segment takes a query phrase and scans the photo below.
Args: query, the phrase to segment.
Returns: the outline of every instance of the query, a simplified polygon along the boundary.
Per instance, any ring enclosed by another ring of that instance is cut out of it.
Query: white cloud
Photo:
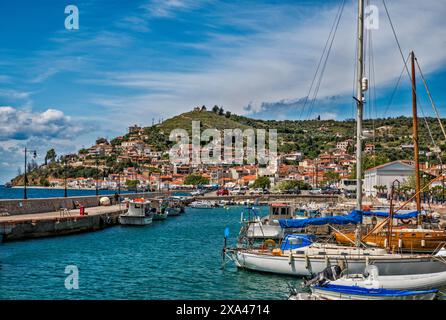
[[[27,140],[31,138],[58,139],[71,139],[75,137],[83,131],[83,126],[73,123],[70,117],[66,116],[61,110],[49,109],[43,112],[33,112],[30,110],[14,108],[10,106],[0,106],[0,141],[17,140]]]
[[[178,11],[190,9],[198,6],[200,1],[196,0],[153,0],[142,6],[148,12],[150,16],[154,17],[158,17],[162,18],[171,17]]]
[[[31,93],[29,92],[20,91],[9,89],[0,89],[0,97],[4,97],[9,99],[13,99],[20,100],[27,99],[30,97]]]
[[[141,94],[102,97],[103,106],[118,105],[125,100],[125,106],[137,113],[150,113],[163,112],[166,116],[190,109],[194,105],[209,105],[220,104],[238,113],[245,113],[245,107],[250,104],[254,111],[259,111],[263,103],[297,99],[305,97],[337,8],[331,7],[312,8],[311,15],[308,7],[298,19],[289,16],[300,10],[286,6],[272,8],[271,16],[259,14],[266,12],[264,7],[234,8],[235,18],[226,13],[216,17],[215,23],[234,23],[233,27],[250,25],[256,32],[235,37],[215,33],[206,42],[191,44],[178,44],[195,46],[209,57],[199,62],[200,68],[185,72],[118,72],[109,74],[105,79],[97,79],[94,83],[140,90]],[[436,0],[424,1],[422,5],[416,0],[393,2],[389,6],[405,55],[413,48],[427,73],[444,67],[446,60],[445,42],[446,36],[445,6]],[[336,38],[319,93],[318,98],[340,95],[351,95],[353,81],[355,57],[356,7],[352,2],[348,2]],[[373,32],[376,84],[380,86],[392,85],[402,69],[402,61],[383,10],[381,7],[381,29]],[[179,1],[169,5],[178,8],[182,6]],[[423,14],[419,12],[422,6]]]

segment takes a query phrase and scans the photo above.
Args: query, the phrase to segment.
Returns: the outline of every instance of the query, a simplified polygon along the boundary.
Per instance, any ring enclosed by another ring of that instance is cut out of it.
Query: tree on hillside
[[[270,186],[271,182],[269,178],[267,177],[258,177],[255,181],[253,185],[251,186],[254,188],[268,189]]]
[[[54,162],[57,156],[55,151],[52,147],[52,149],[48,150],[45,157],[44,162],[45,160],[45,165],[47,165],[49,163]]]
[[[33,159],[31,159],[31,161],[27,163],[27,172],[31,172],[38,168],[38,166],[35,160]]]
[[[212,112],[216,113],[216,115],[219,111],[221,109],[216,105],[215,104],[212,110]]]
[[[135,189],[136,188],[138,184],[138,180],[126,180],[126,184],[127,188],[131,189]]]
[[[324,177],[326,180],[328,184],[332,184],[337,182],[340,181],[340,175],[339,173],[331,172],[326,172],[324,175]]]
[[[224,110],[222,106],[221,108],[219,108],[218,114],[221,116],[225,115],[224,114]]]
[[[105,138],[101,138],[103,137],[99,138],[96,140],[96,141],[97,146],[99,144],[108,144],[108,140]]]
[[[204,185],[209,183],[209,179],[202,176],[198,174],[191,174],[186,177],[184,183],[186,185],[191,185],[195,186],[200,185]]]
[[[282,191],[287,190],[292,190],[296,189],[303,190],[310,190],[311,188],[311,186],[306,183],[302,181],[292,180],[287,180],[289,181],[284,181],[280,183],[277,187],[278,189]]]
[[[226,118],[230,118],[231,116],[231,112],[230,111],[226,111],[225,116]]]

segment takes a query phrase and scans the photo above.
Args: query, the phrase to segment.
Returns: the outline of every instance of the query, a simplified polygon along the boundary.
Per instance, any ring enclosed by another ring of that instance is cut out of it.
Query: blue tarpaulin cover
[[[285,236],[284,240],[282,242],[281,249],[282,251],[286,250],[297,249],[311,245],[314,241],[315,237],[311,235],[297,234],[290,234]]]
[[[305,219],[280,219],[279,223],[282,229],[290,228],[303,228],[312,225],[324,225],[331,224],[342,225],[355,224],[362,223],[362,211],[354,210],[349,215],[345,215],[330,217],[315,218]]]
[[[402,214],[395,214],[392,216],[396,219],[405,219],[416,218],[418,215],[418,211],[412,211],[414,212],[410,212]],[[385,217],[389,217],[389,212],[388,212],[369,211],[362,214],[365,216],[370,216]]]

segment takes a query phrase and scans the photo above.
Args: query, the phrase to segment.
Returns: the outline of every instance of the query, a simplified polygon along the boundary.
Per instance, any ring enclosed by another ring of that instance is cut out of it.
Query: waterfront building
[[[387,190],[391,190],[391,185],[395,180],[399,180],[401,184],[407,181],[410,177],[414,175],[414,166],[407,161],[396,161],[388,163],[370,169],[365,171],[364,176],[364,191],[366,196],[376,196],[378,191],[374,186],[386,186]]]

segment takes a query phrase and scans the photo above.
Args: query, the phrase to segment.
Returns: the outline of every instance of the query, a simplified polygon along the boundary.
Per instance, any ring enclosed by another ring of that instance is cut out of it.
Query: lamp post
[[[98,171],[99,173],[98,165],[99,165],[98,161],[98,157],[96,154],[96,171],[97,169],[96,174],[96,196],[100,195],[99,194],[98,185],[98,175],[99,177]]]
[[[27,174],[27,156],[28,152],[31,153],[32,153],[34,160],[37,156],[37,154],[36,150],[29,150],[25,147],[24,153],[25,155],[24,163],[25,167],[24,172],[24,197],[25,201],[28,197],[27,196],[27,185],[28,181]]]
[[[118,194],[121,195],[121,172],[118,172]]]
[[[67,177],[66,170],[67,168],[66,157],[64,157],[64,197],[67,198]]]

